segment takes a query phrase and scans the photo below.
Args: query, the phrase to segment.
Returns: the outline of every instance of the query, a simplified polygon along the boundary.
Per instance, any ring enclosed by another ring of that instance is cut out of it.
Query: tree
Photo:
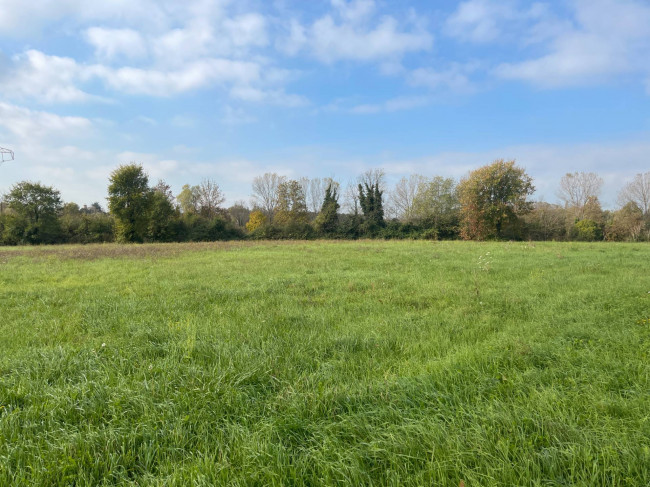
[[[76,203],[71,202],[65,204],[60,212],[59,221],[61,228],[67,242],[80,243],[79,236],[81,232],[83,221],[83,216],[90,213],[84,213]]]
[[[359,200],[358,183],[351,181],[347,185],[343,197],[343,204],[344,212],[355,216],[359,215],[360,211]]]
[[[380,188],[380,182],[376,180],[373,186],[366,182],[358,184],[359,198],[359,203],[363,213],[365,220],[366,231],[373,232],[378,228],[385,226],[383,204],[383,192]]]
[[[587,200],[583,207],[582,211],[582,215],[583,219],[588,219],[594,221],[600,225],[604,224],[604,213],[601,206],[599,199],[595,196],[590,196]]]
[[[274,217],[273,222],[280,225],[303,224],[308,223],[308,212],[305,200],[305,195],[299,182],[295,180],[289,180],[279,184],[277,192],[277,205]]]
[[[90,207],[91,213],[104,213],[103,209],[99,202],[93,202]]]
[[[413,221],[415,217],[414,210],[414,205],[418,195],[419,191],[423,189],[423,186],[426,181],[425,177],[417,175],[412,175],[407,178],[403,178],[397,182],[395,188],[391,194],[390,201],[395,210],[398,219],[405,222],[409,222]]]
[[[636,174],[633,180],[627,184],[619,194],[618,202],[622,207],[631,202],[636,204],[637,207],[642,211],[643,215],[648,216],[650,215],[650,172]]]
[[[235,224],[239,227],[244,227],[250,217],[251,210],[247,207],[245,202],[240,200],[234,203],[236,204],[227,209],[228,213]]]
[[[147,235],[153,191],[148,186],[148,177],[141,165],[134,163],[126,165],[122,165],[112,172],[110,178],[110,184],[108,188],[108,203],[111,214],[115,217],[117,240],[123,242],[142,242]]]
[[[519,216],[531,211],[531,204],[526,198],[534,192],[534,188],[531,177],[526,174],[524,170],[515,166],[515,161],[495,160],[497,161],[471,172],[469,176],[461,181],[458,187],[459,197],[461,208],[461,234],[463,238],[483,240],[490,238],[502,238],[502,232],[506,224],[513,224],[517,222]]]
[[[175,224],[177,220],[177,211],[172,202],[171,191],[166,190],[164,186],[159,183],[153,190],[150,196],[150,210],[147,232],[147,239],[153,241],[168,242],[178,240],[178,236],[175,228]]]
[[[592,220],[588,219],[582,219],[574,224],[573,233],[574,238],[580,241],[598,241],[603,239],[603,234],[601,226],[596,222]]]
[[[603,179],[599,177],[596,173],[575,172],[573,173],[568,173],[561,178],[558,194],[559,198],[564,204],[566,208],[572,210],[575,219],[579,220],[584,217],[583,210],[590,197],[598,197],[603,184]]]
[[[534,203],[532,211],[526,216],[526,220],[528,232],[528,237],[534,240],[551,240],[564,237],[566,234],[566,209],[561,206],[540,201]]]
[[[440,238],[450,238],[457,236],[459,220],[459,204],[456,184],[453,178],[446,178],[437,176],[431,179],[423,179],[414,198],[412,208],[412,218],[424,225],[435,230]]]
[[[264,212],[259,210],[255,210],[250,213],[249,221],[245,224],[246,228],[249,232],[253,232],[258,229],[264,227],[268,223],[268,219]]]
[[[163,196],[173,205],[174,199],[173,193],[170,185],[168,185],[163,179],[159,179],[157,184],[153,187],[153,191],[160,193]]]
[[[340,207],[338,201],[339,195],[338,197],[337,189],[330,183],[326,190],[320,212],[315,221],[316,229],[321,233],[325,235],[331,235],[336,233],[338,225],[338,210]]]
[[[177,195],[176,199],[182,213],[185,214],[197,213],[199,206],[198,200],[199,200],[198,190],[199,190],[198,186],[192,186],[185,184],[182,188],[181,192]]]
[[[382,193],[386,191],[385,182],[385,174],[384,170],[379,168],[380,169],[372,169],[368,170],[361,175],[358,179],[358,183],[364,186],[367,185],[371,187],[377,186]]]
[[[629,202],[613,214],[612,222],[607,226],[605,234],[606,240],[613,241],[624,241],[628,240],[635,241],[640,239],[644,227],[643,212],[641,208],[634,202]]]
[[[192,190],[195,191],[196,199],[196,203],[199,213],[204,216],[209,218],[213,218],[219,215],[224,215],[224,210],[220,207],[225,200],[225,198],[218,185],[215,181],[209,179],[205,179]]]
[[[275,173],[264,173],[266,174],[254,178],[252,186],[253,192],[253,197],[256,203],[267,216],[270,220],[273,218],[276,207],[278,203],[278,189],[281,183],[286,182],[286,178]]]
[[[4,240],[9,243],[26,243],[30,244],[53,243],[59,242],[62,237],[58,215],[62,207],[60,192],[52,187],[25,181],[14,185],[5,197],[5,201],[10,211],[6,218],[4,232]]]

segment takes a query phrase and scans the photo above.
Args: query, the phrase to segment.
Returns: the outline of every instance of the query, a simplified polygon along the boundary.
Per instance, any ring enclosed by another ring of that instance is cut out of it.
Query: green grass
[[[0,486],[193,485],[440,485],[444,486],[537,485],[650,486],[650,245],[635,244],[404,242],[343,242],[69,247],[0,249]]]

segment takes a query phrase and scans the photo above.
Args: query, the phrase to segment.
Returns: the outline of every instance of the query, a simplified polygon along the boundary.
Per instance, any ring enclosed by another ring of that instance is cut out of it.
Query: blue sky
[[[617,192],[635,173],[650,171],[650,2],[646,0],[567,0],[528,2],[515,0],[419,1],[357,0],[105,0],[99,3],[82,0],[0,0],[0,146],[14,148],[17,159],[0,167],[0,191],[25,178],[57,186],[66,201],[105,203],[108,174],[121,163],[142,162],[154,183],[162,177],[178,192],[184,183],[196,184],[205,177],[217,180],[230,202],[249,199],[251,178],[268,171],[295,177],[334,177],[344,185],[369,168],[384,168],[390,184],[412,173],[458,177],[497,158],[514,158],[536,179],[537,196],[553,202],[560,176],[571,171],[596,171],[606,180],[601,199],[606,207],[614,207]]]

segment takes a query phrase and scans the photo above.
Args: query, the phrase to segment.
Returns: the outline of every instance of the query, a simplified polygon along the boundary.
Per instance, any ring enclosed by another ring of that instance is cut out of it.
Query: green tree
[[[338,210],[340,207],[338,200],[339,196],[336,190],[331,183],[330,183],[326,189],[324,199],[319,213],[315,221],[315,225],[318,232],[325,235],[331,235],[337,232],[339,219]]]
[[[71,202],[64,205],[59,218],[61,228],[67,242],[76,243],[82,242],[79,238],[82,228],[84,214],[80,208],[76,203]]]
[[[502,238],[505,225],[512,225],[518,223],[518,217],[531,211],[532,205],[527,199],[534,191],[531,177],[527,175],[523,169],[515,166],[515,161],[498,160],[471,172],[469,176],[461,181],[458,187],[459,199],[461,207],[461,236],[466,239],[475,239],[482,240],[490,238]]]
[[[26,181],[15,184],[4,198],[9,210],[5,218],[3,237],[4,242],[16,244],[23,243],[29,244],[56,243],[61,241],[63,237],[58,217],[62,204],[59,191],[50,186],[46,186],[36,183]]]
[[[163,181],[159,181],[158,185],[154,188],[150,196],[150,214],[148,223],[147,234],[148,240],[155,241],[168,242],[178,240],[176,225],[178,219],[177,211],[173,204],[172,200],[173,196],[168,186]]]
[[[438,176],[421,182],[414,199],[412,211],[413,219],[426,228],[434,230],[440,238],[452,238],[457,236],[459,220],[459,204],[456,186],[454,179]]]
[[[589,219],[582,219],[574,224],[573,234],[576,239],[580,241],[598,241],[603,239],[603,233],[601,225],[597,222]]]
[[[358,184],[359,198],[359,203],[365,219],[364,223],[367,231],[371,233],[377,229],[385,226],[383,204],[383,191],[380,190],[380,186],[378,182],[374,184],[368,184],[369,183]]]
[[[180,207],[181,212],[184,214],[197,213],[198,211],[198,205],[199,197],[198,193],[199,187],[197,186],[192,186],[185,184],[182,188],[181,192],[177,195],[176,199]]]
[[[143,242],[147,236],[153,192],[148,185],[148,177],[141,165],[132,163],[127,165],[122,165],[111,173],[108,191],[108,204],[110,212],[114,216],[116,224],[116,237],[119,242]]]

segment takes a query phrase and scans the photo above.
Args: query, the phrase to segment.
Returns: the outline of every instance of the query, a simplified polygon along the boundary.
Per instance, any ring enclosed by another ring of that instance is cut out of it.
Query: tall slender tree
[[[336,188],[331,183],[327,187],[321,209],[315,221],[316,228],[322,235],[331,235],[336,233],[338,225],[338,210],[340,206],[338,202],[339,196]]]
[[[383,204],[383,191],[380,189],[379,182],[375,182],[374,186],[367,183],[360,184],[358,185],[359,195],[359,201],[365,220],[367,230],[371,231],[377,228],[385,226]]]

